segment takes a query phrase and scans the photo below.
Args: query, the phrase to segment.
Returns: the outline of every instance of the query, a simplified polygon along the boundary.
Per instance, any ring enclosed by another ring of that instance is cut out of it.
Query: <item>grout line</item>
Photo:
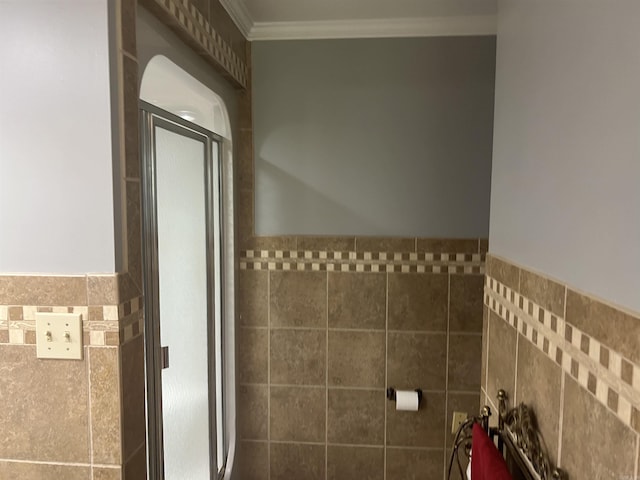
[[[562,375],[561,375],[560,398],[559,414],[558,425],[558,442],[556,463],[559,468],[561,466],[562,452],[563,429],[564,407],[565,385],[565,381],[567,373],[563,370],[561,370]]]
[[[115,470],[123,467],[119,465],[107,464],[100,464],[68,462],[50,461],[33,460],[15,459],[10,459],[0,458],[0,462],[11,463],[26,464],[47,465],[62,466],[73,467],[106,468]]]
[[[451,274],[447,274],[447,324],[446,347],[445,370],[445,410],[443,442],[445,452],[447,448],[448,432],[447,426],[449,415],[449,391],[448,393],[449,385],[449,365],[450,343],[450,313],[451,291]],[[446,474],[448,465],[446,453],[444,456],[444,474]]]
[[[267,435],[267,464],[268,468],[267,475],[267,479],[270,480],[271,476],[271,450],[270,446],[271,442],[271,428],[270,424],[271,412],[271,340],[270,342],[271,334],[271,310],[270,306],[271,288],[271,273],[267,273],[267,327],[268,331],[267,338],[268,353],[267,362]]]
[[[325,309],[326,318],[325,353],[325,446],[325,479],[328,479],[328,416],[329,408],[328,410],[329,374],[329,301],[329,275],[327,271],[326,276],[326,311]]]
[[[385,298],[385,382],[385,389],[388,388],[388,365],[389,351],[388,353],[389,325],[389,272],[386,273]],[[385,401],[384,410],[384,429],[383,452],[383,480],[387,480],[387,436],[388,424],[387,405]]]

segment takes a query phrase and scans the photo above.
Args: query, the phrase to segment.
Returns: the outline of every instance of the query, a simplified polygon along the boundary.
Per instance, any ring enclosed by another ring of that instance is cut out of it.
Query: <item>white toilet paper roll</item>
[[[419,397],[417,391],[396,390],[396,410],[401,411],[418,411],[419,405]]]

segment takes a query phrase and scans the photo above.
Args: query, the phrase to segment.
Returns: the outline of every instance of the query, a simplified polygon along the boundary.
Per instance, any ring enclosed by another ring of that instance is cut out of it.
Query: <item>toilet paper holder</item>
[[[386,391],[386,397],[391,401],[396,401],[396,391],[397,390],[392,387],[388,387]],[[423,394],[423,393],[421,389],[417,389],[413,390],[418,394],[418,404],[419,406],[422,400]]]

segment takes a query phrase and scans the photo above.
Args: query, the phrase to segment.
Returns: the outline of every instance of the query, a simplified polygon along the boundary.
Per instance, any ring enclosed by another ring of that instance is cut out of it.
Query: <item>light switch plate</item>
[[[37,358],[62,359],[83,359],[83,344],[82,321],[81,314],[69,313],[47,313],[39,312],[35,314],[36,318],[36,344]]]

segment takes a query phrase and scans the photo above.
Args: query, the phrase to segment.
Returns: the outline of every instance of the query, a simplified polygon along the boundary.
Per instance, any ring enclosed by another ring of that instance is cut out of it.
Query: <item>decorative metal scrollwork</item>
[[[512,441],[518,449],[529,462],[541,480],[567,480],[566,474],[558,468],[554,468],[550,460],[544,440],[539,430],[534,412],[524,402],[511,409],[507,409],[507,396],[505,390],[499,390],[498,397],[500,414],[499,423],[499,429],[503,436],[510,435]]]
[[[534,413],[526,404],[521,404],[511,409],[507,409],[507,393],[503,390],[499,390],[498,395],[499,416],[498,421],[498,428],[489,428],[490,407],[486,406],[481,409],[480,416],[467,419],[460,427],[456,435],[448,470],[448,478],[450,478],[454,465],[458,469],[461,478],[466,478],[464,471],[465,461],[469,458],[472,442],[472,428],[474,423],[480,423],[485,431],[493,438],[497,439],[499,448],[504,452],[503,447],[513,456],[518,468],[526,470],[523,477],[532,480],[568,480],[568,476],[560,469],[554,467],[550,461],[545,444],[537,425]]]

